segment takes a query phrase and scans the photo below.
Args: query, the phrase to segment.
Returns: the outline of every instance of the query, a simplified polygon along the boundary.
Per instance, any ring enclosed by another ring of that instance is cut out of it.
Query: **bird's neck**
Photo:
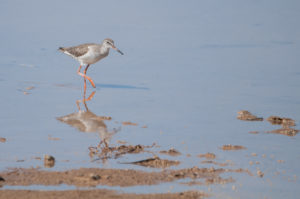
[[[109,52],[110,48],[108,46],[102,45],[100,48],[101,55],[102,54],[110,53]]]

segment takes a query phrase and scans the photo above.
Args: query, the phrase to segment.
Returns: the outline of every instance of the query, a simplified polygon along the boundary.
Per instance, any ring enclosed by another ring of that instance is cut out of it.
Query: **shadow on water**
[[[117,133],[120,129],[113,129],[112,131],[108,131],[107,126],[104,122],[111,120],[111,117],[103,116],[99,116],[94,113],[90,110],[89,109],[86,103],[88,101],[92,100],[93,97],[96,91],[93,91],[88,98],[85,98],[85,93],[82,100],[76,100],[76,104],[78,109],[78,111],[69,114],[64,116],[57,117],[56,119],[59,121],[69,125],[75,128],[81,132],[89,133],[91,132],[95,132],[99,133],[99,134],[101,141],[100,143],[104,143],[108,145],[113,135]],[[81,109],[80,104],[81,102],[84,106],[84,110]]]
[[[111,84],[96,84],[96,85],[98,89],[105,88],[121,89],[131,89],[146,90],[150,90],[149,88],[145,87],[133,86],[129,85],[125,85]]]

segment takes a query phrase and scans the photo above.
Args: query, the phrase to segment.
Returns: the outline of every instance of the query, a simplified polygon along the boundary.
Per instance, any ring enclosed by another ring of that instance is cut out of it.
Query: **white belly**
[[[98,50],[94,50],[90,47],[89,46],[89,51],[85,54],[77,58],[78,61],[82,64],[93,64],[97,62],[108,55],[108,52],[106,55],[106,53],[104,54],[102,53]]]

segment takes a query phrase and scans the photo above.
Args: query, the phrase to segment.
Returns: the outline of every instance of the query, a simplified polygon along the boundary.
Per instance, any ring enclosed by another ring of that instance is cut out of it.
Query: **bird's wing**
[[[94,45],[96,44],[88,43],[86,44],[82,44],[77,46],[65,48],[65,52],[66,51],[73,56],[78,57],[79,57],[87,53],[89,49],[89,46]]]

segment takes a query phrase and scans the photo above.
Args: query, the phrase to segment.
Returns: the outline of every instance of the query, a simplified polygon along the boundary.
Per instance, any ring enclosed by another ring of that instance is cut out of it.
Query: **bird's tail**
[[[65,50],[65,48],[63,47],[59,47],[58,50],[62,52],[66,51]]]

